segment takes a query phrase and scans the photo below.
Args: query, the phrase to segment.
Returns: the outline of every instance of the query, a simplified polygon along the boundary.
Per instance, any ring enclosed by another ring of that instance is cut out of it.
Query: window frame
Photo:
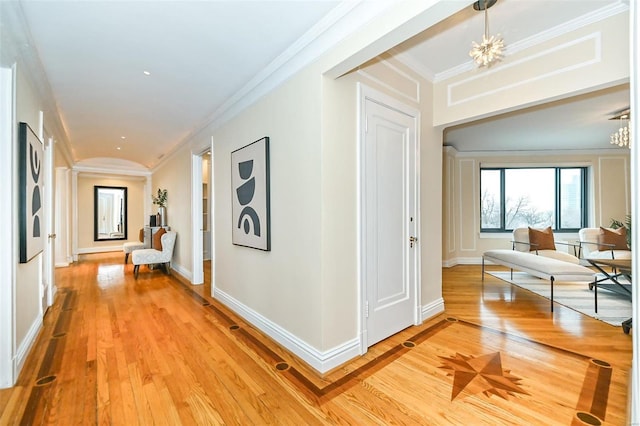
[[[506,193],[505,189],[506,185],[506,170],[547,169],[554,169],[555,181],[554,223],[552,227],[554,232],[565,233],[577,232],[582,228],[587,227],[588,221],[588,166],[540,166],[526,167],[522,166],[518,167],[495,167],[480,167],[479,188],[480,215],[479,217],[480,233],[498,233],[513,232],[513,229],[505,228],[506,216]],[[578,169],[580,173],[581,216],[580,214],[581,225],[577,228],[561,228],[562,218],[561,205],[562,193],[561,174],[563,170],[573,170]],[[500,228],[489,228],[483,227],[482,220],[482,181],[483,171],[500,171],[500,193],[499,197],[500,207]]]

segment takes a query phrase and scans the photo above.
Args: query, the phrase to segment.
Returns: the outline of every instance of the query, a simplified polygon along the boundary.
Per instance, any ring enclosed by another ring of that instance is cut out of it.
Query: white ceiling
[[[47,75],[77,160],[95,157],[120,157],[150,166],[198,128],[237,92],[340,3],[336,1],[53,1],[21,1],[32,37]]]
[[[325,0],[246,1],[112,1],[20,0],[32,42],[48,79],[76,161],[96,157],[114,157],[134,161],[149,167],[232,105],[243,93],[266,77],[268,72],[291,58],[300,42],[330,24],[339,9],[348,10],[355,3]],[[445,142],[463,150],[547,149],[561,145],[566,148],[609,148],[608,135],[615,127],[606,120],[608,114],[629,105],[628,85],[624,87],[553,104],[482,121],[475,126],[463,125],[447,130]],[[469,7],[391,50],[397,57],[430,79],[438,79],[472,66],[468,53],[471,41],[480,39],[483,29],[483,15]],[[627,1],[599,0],[500,0],[489,10],[491,33],[501,33],[509,49],[515,49],[547,30],[586,18],[595,19],[608,10],[627,7]]]

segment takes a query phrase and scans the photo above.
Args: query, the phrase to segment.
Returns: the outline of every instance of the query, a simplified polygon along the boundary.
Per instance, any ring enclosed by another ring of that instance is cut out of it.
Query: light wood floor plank
[[[479,266],[460,266],[443,269],[443,295],[446,312],[416,327],[411,327],[371,347],[366,354],[322,376],[209,296],[210,285],[192,286],[180,278],[142,269],[139,280],[133,280],[132,265],[122,265],[122,253],[85,255],[73,266],[55,270],[59,291],[15,387],[0,391],[0,425],[37,424],[190,425],[194,424],[353,425],[419,424],[424,425],[559,425],[580,424],[579,415],[606,425],[626,425],[628,381],[631,362],[631,337],[616,328],[558,305],[552,314],[547,300],[488,275],[482,280]],[[43,377],[50,382],[37,385]],[[211,275],[205,266],[205,280]]]

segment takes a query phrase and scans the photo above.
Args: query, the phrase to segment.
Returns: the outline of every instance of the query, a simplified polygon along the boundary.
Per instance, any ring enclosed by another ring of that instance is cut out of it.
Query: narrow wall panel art
[[[27,263],[43,250],[44,238],[43,195],[44,182],[43,163],[43,144],[26,122],[20,122],[18,131],[19,145],[19,246],[19,263]]]
[[[270,202],[269,137],[264,137],[252,143],[236,150],[231,153],[231,166],[232,174],[231,178],[232,190],[232,244],[268,251],[271,251],[270,230]]]

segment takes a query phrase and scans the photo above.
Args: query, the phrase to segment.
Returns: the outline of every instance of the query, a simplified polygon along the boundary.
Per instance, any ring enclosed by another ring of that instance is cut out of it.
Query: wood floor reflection
[[[429,425],[490,424],[595,424],[626,425],[628,376],[631,363],[631,338],[619,329],[560,306],[551,314],[546,300],[490,276],[482,285],[479,266],[460,266],[443,270],[445,313],[404,331],[370,348],[367,353],[322,377],[211,297],[210,268],[205,265],[205,285],[194,286],[158,271],[141,270],[140,279],[133,280],[131,265],[124,265],[120,254],[85,255],[73,267],[55,270],[59,292],[15,388],[0,391],[0,424],[321,424],[422,424]]]

